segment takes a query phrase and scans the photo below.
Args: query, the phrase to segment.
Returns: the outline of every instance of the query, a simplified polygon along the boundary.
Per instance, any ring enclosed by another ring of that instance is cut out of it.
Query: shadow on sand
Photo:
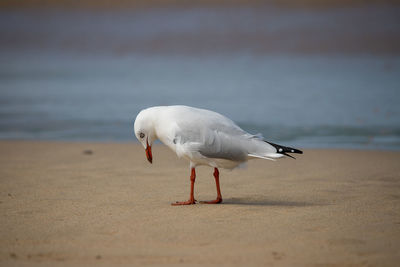
[[[238,205],[259,206],[272,206],[293,207],[300,207],[319,206],[323,204],[319,203],[312,203],[300,201],[294,201],[278,200],[274,200],[258,198],[229,198],[227,199],[223,199],[223,200],[222,204],[229,205]]]

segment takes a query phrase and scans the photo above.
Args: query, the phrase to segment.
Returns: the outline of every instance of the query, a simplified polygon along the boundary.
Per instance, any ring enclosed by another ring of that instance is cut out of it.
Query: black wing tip
[[[293,159],[297,159],[295,157],[290,155],[291,154],[283,153],[282,154]]]
[[[295,159],[296,158],[288,154],[289,153],[303,154],[303,151],[294,148],[282,146],[277,144],[266,141],[265,142],[275,147],[277,151],[277,153],[282,154],[291,158]]]
[[[289,153],[291,153],[303,154],[303,151],[297,149],[289,148],[293,150]]]

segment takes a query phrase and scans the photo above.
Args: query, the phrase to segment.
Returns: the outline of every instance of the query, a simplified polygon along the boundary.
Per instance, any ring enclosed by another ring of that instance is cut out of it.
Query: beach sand
[[[288,266],[397,266],[400,261],[400,152],[333,150],[306,150],[296,160],[284,159],[276,162],[259,160],[250,161],[247,168],[230,171],[221,170],[221,186],[224,203],[219,205],[170,206],[171,202],[187,199],[189,194],[189,169],[187,161],[179,159],[163,145],[155,145],[153,149],[153,164],[147,163],[143,149],[137,144],[111,144],[14,141],[0,141],[0,208],[1,214],[0,266],[68,266],[165,265]],[[215,199],[216,193],[211,167],[198,167],[195,188],[196,200]]]

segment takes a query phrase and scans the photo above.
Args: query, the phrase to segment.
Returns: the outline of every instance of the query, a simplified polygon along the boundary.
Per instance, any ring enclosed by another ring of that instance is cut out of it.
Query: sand
[[[400,152],[333,150],[308,150],[296,160],[286,159],[275,162],[258,160],[250,162],[247,168],[231,171],[221,171],[221,186],[224,203],[219,205],[200,204],[176,207],[169,204],[177,200],[187,200],[189,193],[189,168],[185,160],[180,160],[164,146],[155,145],[153,149],[153,165],[147,162],[142,148],[137,144],[106,144],[15,141],[1,141],[0,146],[0,230],[0,266],[110,266],[159,265],[206,266],[210,265],[243,266],[397,266],[400,261]],[[195,191],[197,200],[215,199],[216,193],[211,167],[198,167]]]

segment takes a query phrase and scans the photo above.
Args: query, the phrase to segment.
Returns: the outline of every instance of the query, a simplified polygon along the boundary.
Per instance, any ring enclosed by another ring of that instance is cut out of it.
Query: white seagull
[[[296,153],[303,154],[300,150],[279,145],[263,140],[262,136],[249,134],[238,126],[231,120],[221,114],[208,110],[195,108],[187,106],[177,105],[179,106],[162,106],[152,107],[142,110],[137,116],[134,125],[134,131],[137,138],[144,147],[148,161],[152,164],[152,154],[151,147],[154,141],[158,139],[176,153],[178,157],[183,157],[189,160],[191,172],[190,178],[191,184],[190,197],[188,201],[172,203],[172,205],[188,205],[197,203],[194,197],[194,186],[196,174],[195,167],[201,165],[207,165],[214,168],[214,175],[217,191],[217,198],[212,201],[206,201],[201,203],[213,204],[222,203],[222,197],[219,182],[219,168],[232,169],[246,162],[250,159],[259,158],[272,160],[286,156],[293,157],[286,153]]]

